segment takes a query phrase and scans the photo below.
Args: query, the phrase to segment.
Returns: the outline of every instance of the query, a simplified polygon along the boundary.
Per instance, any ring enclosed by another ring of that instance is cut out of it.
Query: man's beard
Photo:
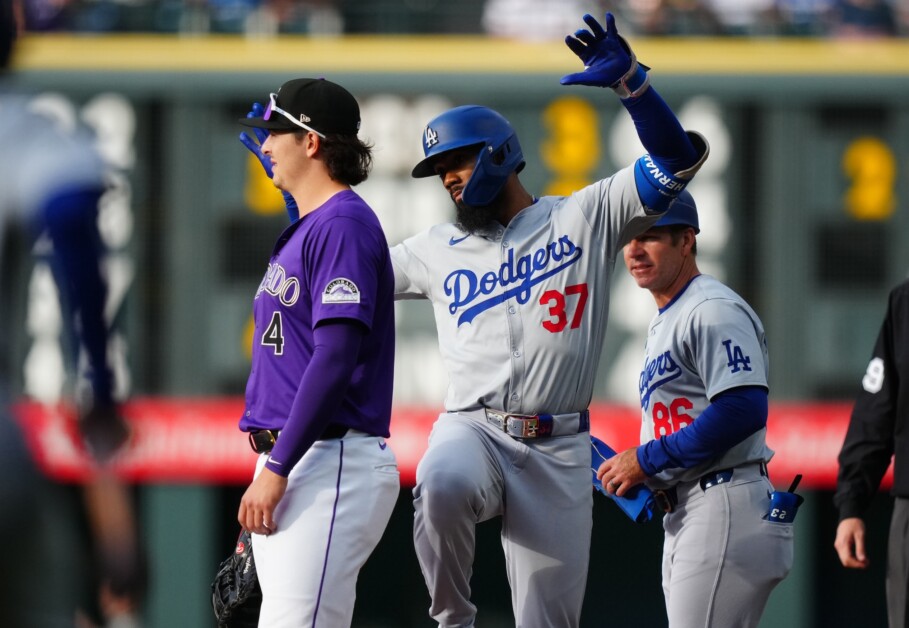
[[[457,213],[457,226],[463,231],[470,234],[474,234],[487,231],[491,224],[494,223],[494,213],[490,206],[474,206],[468,205],[462,202],[455,202]]]

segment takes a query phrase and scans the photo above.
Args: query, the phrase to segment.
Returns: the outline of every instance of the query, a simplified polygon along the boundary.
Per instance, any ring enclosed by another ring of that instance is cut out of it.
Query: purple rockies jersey
[[[332,319],[351,319],[363,324],[370,332],[364,335],[356,368],[338,412],[330,421],[378,436],[389,436],[395,339],[394,328],[393,291],[394,279],[387,241],[375,213],[355,192],[347,190],[337,194],[319,208],[288,227],[278,240],[254,302],[255,330],[252,351],[252,364],[246,391],[246,409],[240,423],[240,430],[283,429],[303,375],[312,358],[314,347],[314,329],[320,322]]]

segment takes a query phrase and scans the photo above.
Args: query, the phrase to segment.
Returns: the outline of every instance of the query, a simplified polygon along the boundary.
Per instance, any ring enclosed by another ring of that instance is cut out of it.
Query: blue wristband
[[[646,90],[649,85],[649,75],[644,67],[638,64],[633,74],[622,78],[614,89],[618,88],[623,100],[629,98],[637,98]]]
[[[634,171],[635,182],[638,193],[643,205],[649,210],[656,212],[662,212],[667,210],[672,201],[683,191],[688,182],[671,174],[647,153],[636,161]]]

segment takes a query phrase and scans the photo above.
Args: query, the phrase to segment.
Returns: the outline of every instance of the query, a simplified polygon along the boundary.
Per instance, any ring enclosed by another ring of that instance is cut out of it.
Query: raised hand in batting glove
[[[269,157],[263,153],[261,148],[268,136],[268,131],[255,127],[253,129],[255,140],[246,132],[240,133],[239,139],[258,160],[262,166],[265,173],[269,179],[273,179],[273,173],[271,161]],[[291,222],[296,221],[299,217],[299,210],[296,202],[291,194],[282,190],[282,194],[284,197],[286,209]],[[252,107],[246,118],[262,117],[264,113],[264,106],[257,102],[252,104]]]
[[[583,19],[591,30],[580,29],[565,38],[566,45],[586,64],[584,71],[566,75],[559,80],[562,85],[585,85],[611,88],[622,98],[637,97],[646,90],[649,84],[648,67],[638,63],[635,55],[626,41],[617,32],[614,16],[610,13],[606,13],[606,30],[589,14],[584,14]]]
[[[264,129],[254,127],[252,129],[257,139],[253,139],[246,131],[242,132],[239,136],[240,141],[248,148],[259,161],[269,179],[273,178],[273,173],[270,159],[262,153],[261,148],[268,136],[268,132]],[[264,113],[264,108],[262,104],[255,102],[246,117],[251,118],[262,117]]]

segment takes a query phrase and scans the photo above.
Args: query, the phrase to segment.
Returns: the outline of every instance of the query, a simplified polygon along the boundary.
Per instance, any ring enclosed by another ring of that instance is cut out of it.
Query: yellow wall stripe
[[[561,42],[534,43],[492,39],[480,36],[370,36],[314,37],[288,36],[261,38],[221,35],[193,36],[133,35],[86,36],[36,34],[24,36],[15,59],[15,67],[24,70],[52,70],[180,72],[257,72],[317,70],[340,72],[355,72],[507,74],[565,73],[579,69],[577,61]],[[770,74],[799,75],[875,74],[909,76],[909,40],[852,41],[848,40],[653,38],[632,41],[639,59],[665,74]]]

